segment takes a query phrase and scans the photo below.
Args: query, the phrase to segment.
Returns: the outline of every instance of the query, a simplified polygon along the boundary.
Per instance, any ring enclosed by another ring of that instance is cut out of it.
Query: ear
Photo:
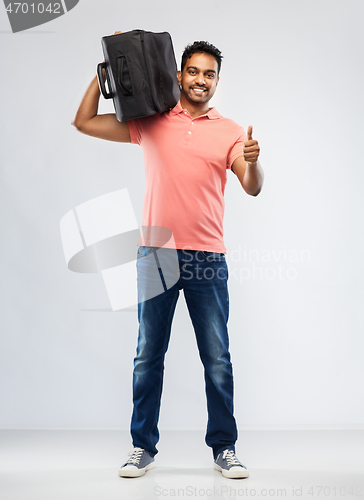
[[[181,71],[177,71],[177,74],[178,84],[181,85],[182,77],[182,73]]]
[[[218,85],[220,77],[217,77],[216,85]]]

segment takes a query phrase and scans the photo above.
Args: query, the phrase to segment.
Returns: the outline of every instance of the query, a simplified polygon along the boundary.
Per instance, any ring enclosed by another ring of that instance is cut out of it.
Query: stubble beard
[[[181,91],[185,98],[189,101],[194,104],[204,104],[208,102],[209,102],[210,98],[211,98],[209,90],[208,90],[200,97],[193,94],[193,90],[189,88],[187,89],[187,93],[185,90],[182,82],[182,86]]]

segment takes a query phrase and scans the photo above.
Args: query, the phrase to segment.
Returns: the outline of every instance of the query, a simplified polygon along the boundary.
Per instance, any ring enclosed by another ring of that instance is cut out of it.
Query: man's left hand
[[[256,163],[260,152],[260,148],[258,144],[258,141],[254,140],[253,141],[252,135],[253,127],[250,125],[248,128],[246,141],[244,143],[243,155],[246,162],[252,163]]]

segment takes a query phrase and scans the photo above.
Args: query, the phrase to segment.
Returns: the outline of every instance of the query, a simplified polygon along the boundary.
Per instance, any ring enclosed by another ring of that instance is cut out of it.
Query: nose
[[[196,83],[200,85],[204,85],[205,83],[205,79],[203,73],[199,73],[196,77]]]

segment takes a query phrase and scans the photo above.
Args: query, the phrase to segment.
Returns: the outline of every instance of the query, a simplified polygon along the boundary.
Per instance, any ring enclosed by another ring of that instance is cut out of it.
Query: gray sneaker
[[[233,451],[229,449],[226,449],[218,455],[214,463],[214,468],[219,471],[221,471],[223,476],[229,478],[245,478],[249,477],[249,473],[247,469],[238,459]]]
[[[146,471],[151,469],[155,467],[154,459],[146,450],[136,447],[127,454],[131,456],[130,457],[125,464],[120,467],[119,472],[119,477],[138,477],[144,475]]]

